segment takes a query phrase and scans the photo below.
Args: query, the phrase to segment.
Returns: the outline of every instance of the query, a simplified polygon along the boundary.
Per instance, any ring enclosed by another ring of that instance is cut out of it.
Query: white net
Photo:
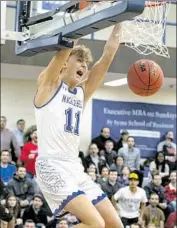
[[[131,21],[126,21],[122,23],[122,27],[121,42],[124,43],[128,47],[133,49],[139,53],[139,54],[146,55],[154,54],[162,56],[168,58],[170,58],[169,52],[167,47],[164,43],[164,38],[166,27],[167,16],[169,12],[170,7],[170,3],[160,3],[156,1],[146,1],[146,6],[147,6],[144,11],[143,14],[136,17]]]

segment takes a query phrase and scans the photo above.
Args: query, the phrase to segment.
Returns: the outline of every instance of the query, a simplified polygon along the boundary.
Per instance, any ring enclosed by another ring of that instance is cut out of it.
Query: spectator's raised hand
[[[22,219],[18,218],[17,220],[16,218],[16,225],[19,225],[23,223]]]

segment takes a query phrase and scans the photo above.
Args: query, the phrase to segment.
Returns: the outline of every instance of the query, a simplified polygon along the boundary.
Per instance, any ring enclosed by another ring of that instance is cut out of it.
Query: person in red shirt
[[[23,147],[20,157],[20,160],[23,162],[27,172],[27,176],[31,178],[33,178],[35,175],[36,174],[35,169],[35,165],[36,159],[38,155],[37,135],[37,130],[36,126],[31,126],[26,132],[24,138],[26,137],[26,142]]]
[[[177,197],[176,182],[176,177],[177,171],[172,171],[170,175],[170,182],[165,188],[165,195],[168,203],[168,207],[169,207],[171,212],[176,211],[176,203]]]

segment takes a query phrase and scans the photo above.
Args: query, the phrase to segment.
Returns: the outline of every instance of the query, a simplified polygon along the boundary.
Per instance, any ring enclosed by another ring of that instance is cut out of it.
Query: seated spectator
[[[177,189],[176,183],[177,185],[176,180],[177,182],[176,177],[177,179],[176,175],[177,171],[172,171],[170,174],[170,183],[166,186],[165,187],[165,194],[169,207],[171,210],[171,212],[176,211],[176,204],[177,196],[177,192],[176,187]]]
[[[21,225],[22,223],[22,219],[20,217],[20,207],[19,203],[17,199],[14,195],[8,195],[6,199],[5,206],[5,207],[9,212],[13,219],[9,222],[4,222],[6,221],[1,220],[1,226],[2,228],[15,227],[15,225]]]
[[[163,152],[159,152],[156,154],[155,161],[152,161],[150,164],[149,168],[151,172],[154,170],[158,170],[160,175],[162,178],[162,183],[165,183],[166,180],[169,175],[170,171],[170,170],[169,166],[165,160],[165,156]]]
[[[115,159],[117,155],[116,151],[113,150],[114,145],[112,141],[109,140],[105,142],[105,150],[101,150],[100,153],[100,159],[103,161],[105,161],[107,166],[109,167],[113,164]]]
[[[163,151],[164,145],[168,146],[166,147],[172,147],[170,148],[176,149],[176,144],[173,142],[174,138],[174,133],[171,131],[170,131],[166,133],[165,138],[163,141],[158,144],[157,148],[157,152],[162,151]]]
[[[135,147],[135,141],[133,137],[129,136],[128,139],[128,148],[123,148],[119,149],[118,154],[118,155],[123,157],[124,159],[124,161],[125,165],[129,166],[131,170],[139,170],[140,168],[140,151],[139,149]]]
[[[36,226],[33,220],[27,220],[25,223],[23,228],[36,228]]]
[[[21,148],[22,150],[24,143],[23,138],[24,136],[25,122],[23,119],[19,119],[17,122],[17,127],[13,132],[16,138],[18,144]]]
[[[173,212],[169,214],[171,215],[169,215],[165,224],[165,228],[175,228],[177,225],[177,216],[176,211]]]
[[[123,170],[122,171],[122,175],[117,177],[119,178],[117,180],[119,184],[123,187],[130,185],[129,184],[129,176],[131,171],[129,167],[128,166],[124,166]]]
[[[124,130],[123,132],[122,130],[121,137],[118,142],[117,145],[117,152],[120,148],[124,147],[122,148],[128,148],[128,140],[129,134],[127,130]]]
[[[110,170],[109,172],[108,179],[107,181],[101,184],[101,186],[102,190],[106,193],[109,199],[111,200],[112,196],[121,188],[121,185],[117,182],[117,178],[118,174],[116,170]]]
[[[90,163],[87,170],[87,174],[89,172],[95,172],[96,173],[97,172],[95,164],[91,163]]]
[[[162,179],[160,175],[158,174],[154,174],[156,175],[152,176],[152,180],[148,185],[144,187],[144,189],[146,192],[146,193],[148,200],[150,199],[150,195],[153,193],[157,194],[159,197],[159,202],[158,207],[163,210],[164,213],[166,212],[164,210],[167,209],[167,201],[165,195],[165,190],[163,186],[161,185],[162,181]]]
[[[110,170],[111,169],[117,170],[118,174],[118,176],[122,175],[122,171],[124,167],[124,161],[123,157],[122,157],[118,155],[118,156],[115,157],[115,163],[110,166]]]
[[[80,160],[80,162],[83,166],[84,168],[84,172],[88,171],[87,170],[87,165],[85,159],[84,153],[81,151],[79,151],[79,155],[78,156]]]
[[[97,181],[97,183],[101,184],[100,185],[108,180],[109,173],[109,169],[107,167],[103,167],[101,170],[101,174]]]
[[[0,202],[0,220],[2,220],[6,222],[10,222],[13,218],[13,217],[9,212],[7,208],[5,208]]]
[[[158,228],[164,228],[164,224],[165,218],[163,211],[158,208],[157,207],[159,203],[159,197],[156,193],[152,193],[150,196],[150,200],[149,201],[150,205],[149,206],[145,208],[143,216],[143,223],[144,227],[148,226],[149,224],[153,224]]]
[[[25,207],[29,205],[34,195],[34,187],[31,180],[26,178],[26,168],[22,166],[18,166],[17,169],[16,173],[13,178],[8,182],[7,189],[9,194],[12,194],[19,198],[20,203],[20,206],[24,208]]]
[[[176,153],[176,144],[173,142],[174,138],[173,132],[168,132],[165,137],[165,140],[158,145],[157,151],[160,152],[158,151],[163,151],[165,155],[165,159],[167,160],[171,170],[176,170],[176,158],[177,160]]]
[[[11,157],[12,161],[17,162],[18,159],[20,155],[21,151],[20,147],[17,142],[15,135],[8,129],[6,128],[7,120],[5,116],[1,116],[1,152],[2,150],[6,150],[10,151],[11,155]]]
[[[91,171],[89,171],[88,174],[94,182],[97,182],[97,177],[95,172]]]
[[[23,223],[25,223],[25,221],[30,219],[34,221],[37,224],[38,223],[46,225],[48,221],[47,220],[47,216],[44,209],[42,208],[43,202],[43,197],[41,195],[37,194],[35,194],[33,198],[33,200],[32,205],[31,205],[27,208],[25,210],[23,216]]]
[[[120,217],[124,226],[130,226],[135,223],[142,223],[143,213],[146,205],[147,199],[145,191],[142,188],[138,187],[139,181],[139,177],[136,173],[132,172],[129,176],[129,186],[124,187],[117,191],[113,198],[113,203],[116,209],[117,207],[117,202],[118,204],[118,209]]]
[[[57,222],[56,227],[57,228],[69,228],[69,225],[67,220],[65,219],[61,219]]]
[[[4,184],[0,178],[0,203],[1,201],[1,200],[5,199],[7,196],[8,195],[6,186]]]
[[[38,155],[37,137],[37,133],[36,126],[31,126],[26,132],[24,137],[28,138],[25,140],[27,141],[24,145],[20,156],[20,160],[23,162],[27,172],[27,177],[33,178],[35,174],[35,165],[36,159]]]
[[[85,157],[85,160],[87,167],[88,168],[90,164],[91,163],[95,164],[97,170],[97,174],[100,174],[101,168],[101,167],[105,165],[105,161],[104,163],[101,161],[99,155],[98,157],[99,150],[97,146],[97,145],[92,143],[92,144],[89,145],[88,154],[89,152],[88,156]]]
[[[1,151],[1,166],[0,164],[1,172],[1,180],[3,181],[4,185],[7,185],[8,182],[13,176],[16,171],[16,166],[12,164],[8,163],[10,162],[10,152],[6,150],[2,150],[4,151]]]
[[[116,150],[116,143],[110,136],[110,129],[108,128],[103,128],[101,131],[101,132],[100,136],[96,137],[97,138],[92,139],[92,143],[96,144],[98,147],[100,152],[100,150],[105,150],[105,142],[108,140],[113,142],[114,146],[114,150]]]

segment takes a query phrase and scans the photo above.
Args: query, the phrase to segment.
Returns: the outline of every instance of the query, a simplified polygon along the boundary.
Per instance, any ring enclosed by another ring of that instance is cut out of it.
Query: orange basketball
[[[136,94],[142,96],[150,96],[156,93],[162,87],[164,79],[164,75],[162,70],[160,66],[156,63],[150,60],[140,60],[131,65],[131,66],[128,73],[128,79],[127,77],[129,88]]]

